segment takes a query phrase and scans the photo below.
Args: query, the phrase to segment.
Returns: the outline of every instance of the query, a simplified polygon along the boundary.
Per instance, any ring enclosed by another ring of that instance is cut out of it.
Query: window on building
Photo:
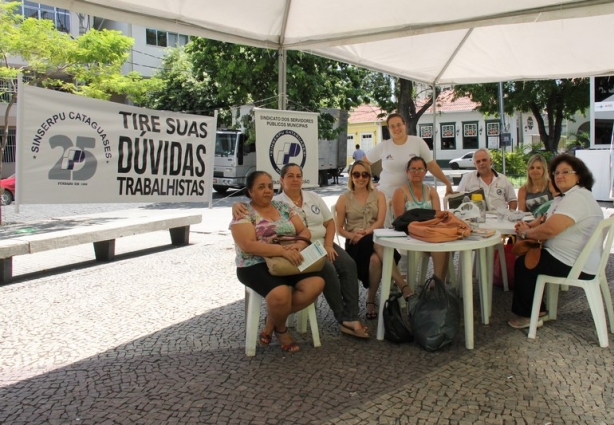
[[[479,145],[478,134],[478,122],[462,122],[462,145],[463,149],[478,149]]]
[[[22,14],[24,18],[47,19],[51,20],[54,24],[56,29],[63,32],[70,33],[70,13],[68,10],[28,1],[22,0]]]
[[[499,147],[500,121],[486,121],[486,127],[487,147],[490,149],[498,149]]]
[[[429,147],[430,150],[433,150],[433,126],[431,125],[419,125],[419,137],[421,137],[426,142]]]
[[[442,123],[440,127],[441,131],[441,150],[452,150],[456,149],[456,137],[455,133],[456,129],[456,125],[453,123]]]
[[[361,149],[366,152],[370,150],[373,146],[373,134],[369,133],[361,133],[361,142],[360,140]]]
[[[152,29],[146,29],[146,43],[150,45],[162,47],[170,47],[185,46],[189,41],[189,36],[182,34]]]
[[[387,126],[388,125],[384,125],[383,127],[382,125],[382,140],[387,140],[391,139],[390,132]]]

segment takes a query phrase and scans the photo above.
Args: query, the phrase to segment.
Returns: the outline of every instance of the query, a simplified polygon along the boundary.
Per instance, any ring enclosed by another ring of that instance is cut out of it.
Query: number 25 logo
[[[76,136],[76,148],[73,144],[72,140],[68,137],[64,135],[56,135],[49,138],[49,144],[52,149],[58,147],[63,148],[63,154],[50,170],[48,176],[50,180],[77,180],[82,181],[90,179],[96,173],[97,161],[94,155],[85,149],[96,147],[96,140],[91,137]],[[80,167],[76,164],[82,164]]]

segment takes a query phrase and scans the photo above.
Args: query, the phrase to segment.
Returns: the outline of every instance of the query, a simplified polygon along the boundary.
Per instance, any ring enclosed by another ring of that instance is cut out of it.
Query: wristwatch
[[[526,238],[527,231],[526,230],[524,231],[519,235],[520,239],[525,240]]]

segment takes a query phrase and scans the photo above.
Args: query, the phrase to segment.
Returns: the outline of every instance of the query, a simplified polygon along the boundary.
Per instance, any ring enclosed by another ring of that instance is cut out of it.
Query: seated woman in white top
[[[516,225],[516,233],[520,239],[532,239],[544,241],[539,261],[536,267],[528,269],[525,264],[525,256],[518,257],[515,263],[515,283],[512,310],[514,317],[508,322],[510,326],[521,329],[529,327],[534,293],[538,275],[543,274],[560,277],[567,276],[594,230],[603,219],[603,212],[590,190],[594,183],[594,178],[582,160],[570,155],[563,154],[556,157],[550,162],[551,178],[556,188],[562,194],[555,198],[546,215],[539,218],[530,223],[519,221]],[[596,247],[579,277],[581,279],[592,279],[598,272],[600,247]],[[540,316],[547,314],[543,301]],[[540,319],[538,326],[544,324]]]

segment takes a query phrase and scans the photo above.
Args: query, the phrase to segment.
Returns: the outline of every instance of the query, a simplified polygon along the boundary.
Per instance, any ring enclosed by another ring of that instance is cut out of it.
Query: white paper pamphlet
[[[375,236],[379,238],[390,237],[407,237],[407,235],[405,232],[392,229],[385,229],[381,228],[383,229],[375,229],[374,232]]]
[[[302,250],[301,253],[303,257],[303,261],[298,267],[299,271],[303,271],[321,258],[326,255],[326,251],[324,247],[319,240],[311,244],[307,247]]]

